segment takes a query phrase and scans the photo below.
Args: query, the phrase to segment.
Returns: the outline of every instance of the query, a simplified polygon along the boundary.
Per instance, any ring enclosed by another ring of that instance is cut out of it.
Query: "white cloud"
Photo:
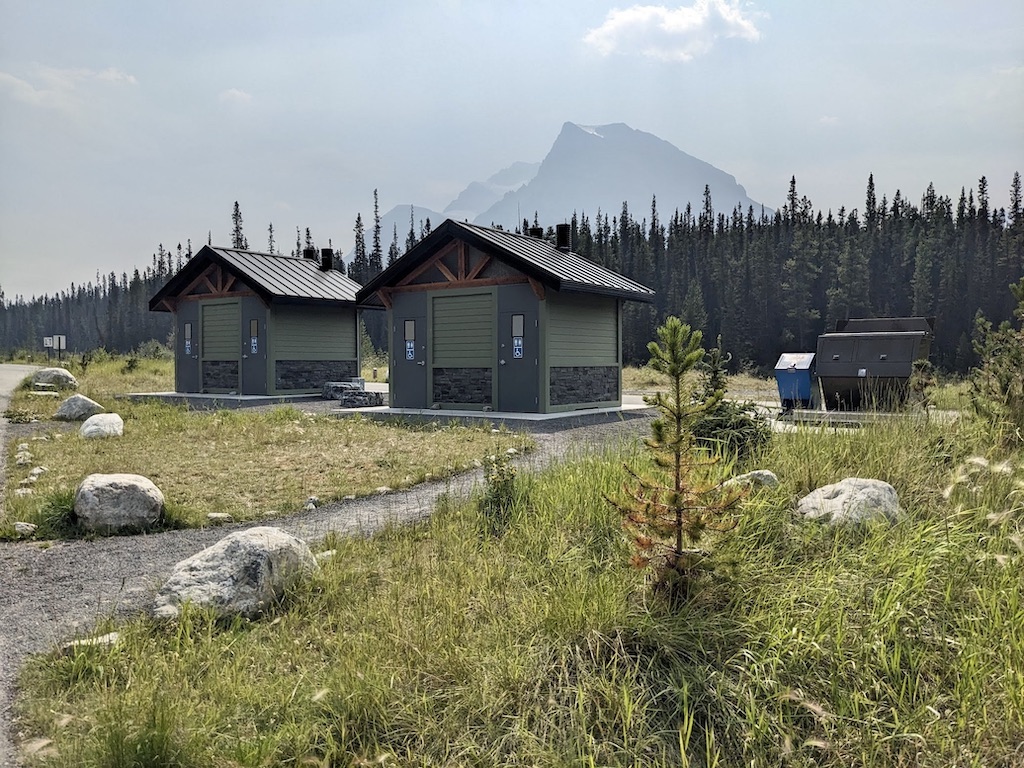
[[[754,20],[763,14],[747,11],[739,6],[738,0],[695,0],[694,5],[671,8],[665,6],[635,5],[628,8],[611,10],[601,26],[588,30],[583,40],[603,55],[615,53],[630,53],[670,61],[688,61],[709,51],[720,38],[738,38],[755,42],[761,37]]]
[[[37,66],[34,75],[38,85],[5,72],[0,72],[0,92],[8,92],[13,99],[35,106],[62,109],[72,108],[77,102],[74,96],[80,85],[97,82],[134,85],[138,83],[135,77],[115,68],[98,71],[82,68],[65,69]]]
[[[231,88],[223,91],[219,94],[219,99],[222,104],[229,104],[242,105],[251,103],[253,97],[249,93],[241,89],[235,88]]]

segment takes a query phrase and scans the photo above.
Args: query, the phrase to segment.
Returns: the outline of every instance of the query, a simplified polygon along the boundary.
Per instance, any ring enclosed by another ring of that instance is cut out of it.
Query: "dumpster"
[[[869,318],[842,320],[837,323],[836,331],[818,336],[816,363],[824,405],[829,410],[855,410],[865,408],[880,410],[898,409],[906,402],[914,361],[928,358],[934,326],[934,318],[910,317],[906,318]]]
[[[776,365],[774,371],[780,398],[783,409],[787,411],[797,408],[811,408],[814,397],[814,367],[815,353],[809,352],[802,353],[782,353]]]

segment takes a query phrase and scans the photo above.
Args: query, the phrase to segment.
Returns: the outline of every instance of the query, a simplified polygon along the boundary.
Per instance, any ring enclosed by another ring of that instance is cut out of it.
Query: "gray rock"
[[[220,524],[233,522],[234,520],[233,516],[229,513],[217,512],[211,512],[206,515],[208,521],[215,524]]]
[[[754,488],[767,487],[776,487],[779,483],[779,479],[775,473],[769,470],[755,470],[740,475],[725,481],[722,485],[726,488],[738,486],[750,486]]]
[[[78,389],[78,384],[77,379],[66,369],[58,367],[53,367],[49,368],[44,368],[34,372],[31,381],[33,385],[41,384],[46,385],[51,385],[59,389]]]
[[[111,437],[119,437],[123,435],[124,422],[117,413],[101,413],[89,417],[81,426],[79,432],[82,437],[87,439]]]
[[[282,597],[286,589],[304,575],[318,569],[316,559],[304,542],[277,528],[263,526],[233,533],[206,549],[178,563],[156,596],[153,613],[157,618],[178,618],[183,604],[188,603],[212,609],[220,616],[240,615],[253,617],[267,610]]]
[[[82,421],[94,415],[105,412],[105,408],[100,404],[81,394],[75,394],[65,400],[59,407],[54,415],[54,419],[70,421]]]
[[[162,520],[164,512],[164,495],[151,480],[143,476],[131,474],[93,474],[86,477],[78,487],[75,496],[74,510],[80,525],[87,530],[103,532],[113,532],[125,529],[146,530]]]
[[[15,532],[20,537],[29,537],[35,534],[38,527],[34,524],[19,521],[14,523]]]
[[[889,483],[875,479],[847,478],[839,482],[819,488],[799,500],[797,510],[802,517],[835,525],[849,525],[879,519],[895,522],[903,516],[896,491]]]

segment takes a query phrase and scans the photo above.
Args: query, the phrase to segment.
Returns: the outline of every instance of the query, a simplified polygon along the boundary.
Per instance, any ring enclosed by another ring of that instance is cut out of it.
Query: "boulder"
[[[82,437],[87,439],[111,437],[119,437],[123,435],[124,421],[117,413],[102,413],[91,416],[83,422],[79,432]]]
[[[749,486],[755,489],[763,487],[776,487],[779,483],[779,479],[775,473],[769,470],[754,470],[727,480],[722,485],[726,488],[738,486]]]
[[[34,386],[40,384],[53,386],[59,389],[78,389],[78,384],[77,379],[66,369],[58,367],[50,367],[41,369],[33,373],[31,382]]]
[[[875,479],[847,478],[839,482],[819,488],[799,500],[797,510],[802,517],[835,525],[848,525],[880,519],[896,522],[902,515],[896,491],[889,483]]]
[[[21,521],[19,521],[14,523],[15,532],[20,537],[29,537],[34,535],[37,529],[37,525]]]
[[[305,542],[275,527],[263,526],[232,533],[213,545],[178,563],[157,594],[154,605],[154,615],[159,618],[178,618],[183,604],[188,603],[212,609],[221,617],[240,615],[251,618],[267,610],[282,598],[286,589],[304,575],[317,569],[319,565]]]
[[[162,520],[164,512],[164,495],[150,479],[134,474],[93,474],[86,477],[78,487],[75,494],[74,511],[80,525],[87,530],[113,532],[126,529],[135,530],[144,530],[153,526]]]
[[[70,421],[82,421],[94,415],[105,412],[105,408],[98,403],[81,394],[75,394],[65,400],[59,407],[54,415],[54,419]]]

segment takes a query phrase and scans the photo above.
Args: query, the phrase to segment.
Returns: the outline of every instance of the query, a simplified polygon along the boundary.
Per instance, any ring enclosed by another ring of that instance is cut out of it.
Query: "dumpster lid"
[[[804,352],[802,353],[783,353],[780,357],[775,367],[775,371],[796,370],[810,370],[813,366],[816,352]]]

